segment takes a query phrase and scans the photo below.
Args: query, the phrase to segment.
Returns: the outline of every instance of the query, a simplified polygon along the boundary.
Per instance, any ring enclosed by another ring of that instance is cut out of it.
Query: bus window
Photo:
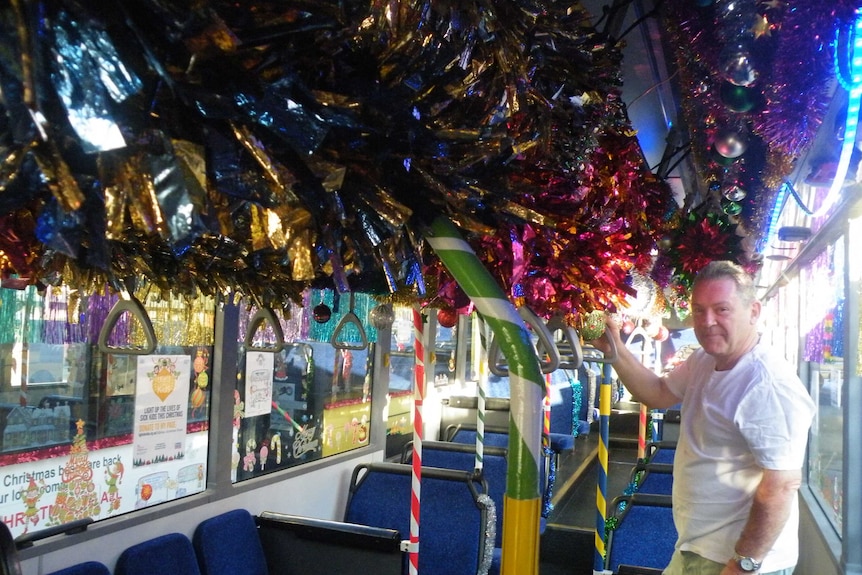
[[[3,476],[0,498],[0,515],[15,536],[89,517],[97,521],[205,490],[215,303],[211,297],[186,298],[147,288],[138,291],[138,318],[128,311],[116,316],[115,325],[106,321],[119,299],[117,295],[83,294],[64,286],[50,287],[40,293],[33,285],[21,290],[0,288],[0,472]],[[130,353],[150,342],[156,345],[148,354]],[[101,330],[107,329],[104,349],[97,346]],[[153,326],[148,336],[143,327],[147,318]]]
[[[260,309],[251,306],[240,318],[237,384],[234,394],[233,445],[231,476],[233,481],[241,481],[369,445],[371,426],[371,384],[377,335],[369,320],[369,312],[377,304],[372,297],[364,294],[353,294],[354,307],[349,306],[346,297],[337,298],[331,291],[308,290],[302,306],[292,304],[288,314],[272,311],[269,317],[277,322],[277,327],[264,323],[255,326],[253,320]],[[345,315],[352,312],[358,321],[332,339]],[[252,327],[260,327],[253,333],[248,333]]]
[[[413,422],[415,374],[414,369],[416,358],[416,352],[413,313],[413,308],[395,305],[389,358],[389,380],[388,384],[389,402],[387,424],[386,457],[390,457],[400,454],[403,446],[413,438]]]
[[[801,323],[803,342],[803,361],[808,362],[809,389],[817,405],[817,415],[812,426],[808,460],[809,484],[815,497],[840,537],[843,511],[843,429],[844,423],[842,401],[844,394],[844,374],[843,313],[845,296],[844,289],[844,244],[842,238],[818,255],[802,274],[801,301],[806,302],[802,308]]]

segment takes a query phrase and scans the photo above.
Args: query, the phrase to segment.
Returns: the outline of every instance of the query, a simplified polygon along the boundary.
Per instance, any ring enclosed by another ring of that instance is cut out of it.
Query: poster
[[[186,430],[191,371],[191,358],[187,355],[148,355],[138,357],[135,396],[134,439],[134,450],[133,463],[135,467],[150,465],[157,462],[177,460],[184,458],[184,442]]]
[[[85,518],[102,519],[203,491],[206,486],[206,467],[208,448],[207,432],[198,432],[183,436],[185,458],[179,461],[166,461],[146,467],[134,468],[127,463],[132,459],[133,445],[128,444],[97,450],[89,450],[83,423],[78,428],[69,452],[54,458],[10,464],[0,469],[0,519],[7,525],[14,538],[27,533]]]
[[[273,374],[275,353],[270,352],[252,351],[247,353],[246,364],[245,393],[245,408],[244,417],[248,418],[261,415],[269,415],[272,409],[273,387]]]

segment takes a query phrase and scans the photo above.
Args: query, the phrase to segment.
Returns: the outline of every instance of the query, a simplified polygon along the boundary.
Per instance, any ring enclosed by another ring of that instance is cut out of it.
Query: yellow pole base
[[[541,512],[541,498],[522,500],[515,499],[504,496],[504,515],[502,547],[501,575],[538,575],[539,569],[539,520]]]

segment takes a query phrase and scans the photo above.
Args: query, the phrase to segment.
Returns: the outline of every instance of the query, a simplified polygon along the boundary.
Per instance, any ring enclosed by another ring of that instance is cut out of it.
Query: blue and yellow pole
[[[604,573],[605,550],[605,523],[607,511],[607,485],[609,452],[608,448],[609,438],[609,420],[611,408],[611,364],[603,364],[602,369],[602,375],[600,385],[599,406],[600,440],[598,454],[599,463],[597,480],[595,548],[594,565],[594,574]]]

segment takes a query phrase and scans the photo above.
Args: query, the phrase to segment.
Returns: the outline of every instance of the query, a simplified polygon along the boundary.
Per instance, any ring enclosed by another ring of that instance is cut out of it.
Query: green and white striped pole
[[[541,509],[539,464],[541,460],[542,400],[544,392],[544,383],[538,357],[525,324],[516,309],[451,221],[443,216],[434,220],[426,240],[463,290],[470,298],[493,333],[508,363],[511,395],[510,411],[507,482],[504,500],[503,521],[502,575],[538,575],[539,553],[539,525]]]
[[[478,355],[478,371],[477,414],[476,455],[474,468],[477,473],[481,473],[483,469],[485,423],[486,417],[486,402],[488,382],[488,359],[487,346],[489,338],[487,333],[488,328],[486,322],[480,318],[477,323],[480,333],[480,347]]]

